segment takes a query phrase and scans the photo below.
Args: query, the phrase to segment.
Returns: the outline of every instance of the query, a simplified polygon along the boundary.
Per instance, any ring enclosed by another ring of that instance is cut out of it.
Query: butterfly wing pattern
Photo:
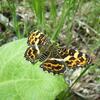
[[[43,63],[39,66],[45,71],[48,71],[49,73],[52,72],[54,74],[61,74],[65,72],[66,68],[66,67],[74,69],[76,68],[85,66],[85,65],[90,63],[91,61],[90,57],[86,54],[75,49],[71,48],[67,49],[64,45],[64,47],[58,47],[53,44],[47,37],[45,34],[39,31],[32,31],[29,36],[28,39],[27,43],[29,47],[27,49],[25,52],[24,57],[25,55],[26,60],[27,60],[34,64],[37,60],[41,61]]]
[[[43,68],[44,72],[45,71],[51,72],[55,74],[60,74],[65,72],[66,68],[66,66],[64,62],[60,59],[53,58],[49,58],[43,62],[40,67]]]
[[[60,55],[64,60],[67,65],[68,68],[70,68],[74,69],[80,67],[84,67],[86,65],[91,63],[91,59],[90,56],[85,53],[82,52],[77,50],[78,49],[70,48],[68,49],[65,47],[61,48],[60,47],[59,53]]]
[[[25,52],[25,55],[24,55],[26,59],[27,60],[31,62],[31,63],[35,63],[37,58],[38,58],[39,53],[37,48],[34,47],[36,46],[30,46],[30,48],[29,46]]]

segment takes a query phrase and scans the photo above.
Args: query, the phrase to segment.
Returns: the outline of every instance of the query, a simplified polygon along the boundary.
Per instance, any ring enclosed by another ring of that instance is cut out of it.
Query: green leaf
[[[62,75],[54,75],[45,71],[45,72],[39,67],[41,63],[39,62],[33,65],[34,64],[32,64],[24,58],[24,53],[27,47],[26,39],[21,39],[7,44],[1,47],[0,48],[0,100],[54,100],[57,95],[65,89],[67,85],[66,84]]]

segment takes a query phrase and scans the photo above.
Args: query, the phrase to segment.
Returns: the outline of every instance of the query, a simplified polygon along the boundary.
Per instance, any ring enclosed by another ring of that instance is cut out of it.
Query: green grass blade
[[[59,34],[60,30],[62,27],[63,23],[64,23],[67,12],[67,10],[65,14],[64,13],[66,9],[65,9],[67,4],[66,1],[67,0],[65,0],[62,13],[60,22],[58,22],[57,30],[56,28],[55,31],[53,35],[52,36],[52,40],[55,40]]]
[[[21,37],[20,31],[17,19],[16,8],[16,6],[13,1],[11,1],[7,0],[7,2],[12,13],[13,21],[14,29],[16,34],[18,38],[22,38]]]
[[[50,1],[50,5],[51,11],[50,9],[52,19],[55,23],[57,15],[56,6],[56,0],[52,0]]]
[[[74,11],[77,5],[76,6],[77,2],[74,0],[67,0],[69,1],[65,0],[64,2],[62,14],[60,20],[57,24],[56,26],[58,27],[56,28],[54,34],[52,36],[52,40],[55,40],[58,36],[60,32],[61,29],[66,21],[70,22],[70,20],[69,20],[72,16],[73,14],[74,16]]]
[[[41,29],[42,31],[43,29],[45,24],[44,23],[45,19],[44,21],[44,6],[45,0],[30,0],[29,4],[33,12],[35,13],[37,21],[37,28]]]

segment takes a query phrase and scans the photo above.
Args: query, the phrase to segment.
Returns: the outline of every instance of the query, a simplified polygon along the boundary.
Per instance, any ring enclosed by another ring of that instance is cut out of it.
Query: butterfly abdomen
[[[41,55],[40,53],[39,60],[40,62],[41,60],[41,62],[47,59],[50,53],[47,51],[45,53],[44,51]]]

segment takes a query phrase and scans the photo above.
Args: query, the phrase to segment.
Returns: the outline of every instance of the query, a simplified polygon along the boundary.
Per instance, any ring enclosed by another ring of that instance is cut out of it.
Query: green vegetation
[[[0,83],[0,100],[29,100],[39,100],[41,97],[41,100],[46,100],[48,97],[48,100],[54,100],[54,99],[56,96],[57,95],[67,87],[67,85],[64,80],[62,75],[54,75],[47,72],[45,72],[39,67],[41,63],[39,63],[39,62],[33,65],[29,62],[25,60],[24,55],[25,50],[27,46],[26,45],[26,39],[22,39],[11,43],[9,43],[1,47],[0,48]]]
[[[47,100],[46,97],[49,100],[54,100],[59,93],[58,99],[63,100],[62,99],[66,100],[67,97],[70,97],[70,100],[72,100],[71,97],[73,95],[69,93],[71,89],[78,81],[83,75],[86,72],[95,75],[95,74],[99,75],[100,73],[99,69],[100,63],[100,0],[49,0],[20,0],[14,0],[1,0],[0,3],[0,45],[2,45],[6,43],[15,39],[19,39],[19,40],[7,44],[1,47],[0,48],[0,100],[39,100],[41,97],[41,100]],[[69,88],[66,84],[62,75],[55,75],[42,71],[42,69],[38,67],[40,66],[40,62],[37,63],[33,65],[29,62],[25,60],[24,55],[27,46],[25,45],[27,44],[26,39],[22,39],[20,38],[24,38],[28,36],[31,30],[40,30],[46,34],[52,41],[60,41],[63,45],[63,43],[68,47],[72,47],[72,46],[76,47],[81,50],[82,49],[86,49],[87,53],[91,56],[92,56],[94,65],[87,65],[86,69],[81,73],[79,77],[77,77],[75,82]],[[97,77],[95,80],[99,83],[100,83],[100,79]],[[5,21],[4,19],[8,19],[9,21],[10,22]],[[2,19],[1,15],[3,15],[3,19]],[[4,29],[3,27],[5,27],[5,31]],[[8,26],[7,23],[9,24]]]

